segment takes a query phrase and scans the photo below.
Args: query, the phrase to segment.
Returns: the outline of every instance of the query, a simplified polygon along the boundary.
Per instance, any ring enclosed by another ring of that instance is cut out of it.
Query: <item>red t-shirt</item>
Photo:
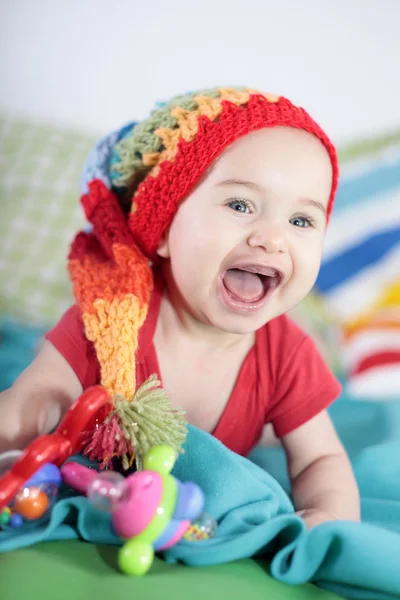
[[[247,355],[238,374],[234,388],[213,434],[230,449],[244,456],[257,444],[266,423],[272,423],[277,436],[282,437],[302,425],[331,404],[340,393],[341,387],[321,357],[313,341],[285,314],[269,322],[256,332],[256,342]],[[100,382],[100,370],[93,344],[86,339],[79,310],[76,305],[68,309],[56,326],[47,333],[46,337],[70,364],[85,389]],[[147,317],[139,332],[136,373],[138,387],[153,373],[161,377],[153,339],[161,301],[163,284],[160,277],[156,279]]]

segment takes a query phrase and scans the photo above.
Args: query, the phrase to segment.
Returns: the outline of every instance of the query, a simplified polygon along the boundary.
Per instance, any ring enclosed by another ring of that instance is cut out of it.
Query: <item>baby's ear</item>
[[[169,258],[170,256],[169,243],[169,228],[164,231],[158,244],[157,251],[158,256],[162,257],[163,258]]]

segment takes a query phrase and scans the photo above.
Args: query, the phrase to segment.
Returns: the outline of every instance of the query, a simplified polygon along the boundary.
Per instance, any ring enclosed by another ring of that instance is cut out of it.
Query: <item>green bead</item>
[[[134,538],[136,542],[142,542],[152,545],[166,529],[173,515],[177,501],[178,489],[176,480],[171,474],[158,474],[162,479],[162,496],[158,505],[157,509],[154,513],[152,518],[146,527]]]
[[[146,470],[155,471],[161,474],[167,474],[171,472],[177,457],[176,451],[170,445],[157,445],[150,449],[147,453],[144,459],[144,469]]]
[[[118,557],[118,565],[121,571],[129,575],[141,576],[147,573],[153,563],[154,555],[153,547],[149,544],[132,539],[126,542],[119,552]]]
[[[10,519],[10,515],[8,512],[4,511],[1,513],[0,514],[0,525],[6,525],[9,523]]]

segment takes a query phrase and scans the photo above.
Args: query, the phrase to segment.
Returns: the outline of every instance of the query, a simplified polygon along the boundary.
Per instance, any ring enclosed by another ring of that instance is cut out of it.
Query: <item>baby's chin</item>
[[[282,313],[270,315],[258,319],[252,318],[247,318],[243,316],[234,316],[236,315],[228,316],[226,315],[220,319],[213,319],[210,323],[214,328],[226,334],[247,335],[254,333],[268,323],[268,322],[277,317]]]
[[[240,335],[247,335],[255,332],[274,319],[289,313],[301,303],[308,294],[301,294],[301,297],[297,297],[290,302],[283,304],[279,306],[275,306],[263,311],[258,315],[238,315],[226,313],[225,311],[209,320],[208,324],[224,333]]]

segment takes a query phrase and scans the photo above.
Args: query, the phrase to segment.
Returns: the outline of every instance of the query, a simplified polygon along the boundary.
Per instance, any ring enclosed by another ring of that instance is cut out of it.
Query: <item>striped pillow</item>
[[[387,139],[365,144],[342,158],[341,182],[332,219],[328,230],[321,270],[315,287],[323,298],[327,309],[337,322],[340,329],[340,356],[347,378],[348,391],[355,396],[387,399],[400,397],[400,131]]]

